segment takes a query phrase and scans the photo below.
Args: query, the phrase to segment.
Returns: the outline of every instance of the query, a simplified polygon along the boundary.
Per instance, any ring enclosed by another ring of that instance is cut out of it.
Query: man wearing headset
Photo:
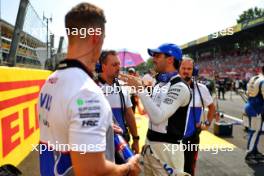
[[[184,139],[183,141],[186,146],[195,146],[191,144],[197,144],[197,147],[193,148],[187,147],[191,150],[185,150],[184,153],[185,158],[184,171],[194,176],[195,174],[195,167],[198,156],[198,145],[200,141],[199,136],[201,130],[207,130],[212,122],[215,112],[215,106],[213,103],[213,99],[209,91],[205,85],[198,83],[195,79],[196,76],[198,76],[198,69],[194,67],[194,61],[190,58],[183,58],[181,63],[179,72],[182,78],[190,85],[192,93],[192,98],[191,102],[189,106],[187,117],[187,127],[185,130]],[[206,120],[200,117],[204,117],[204,111],[205,107],[208,107],[208,111]]]
[[[145,175],[152,176],[183,174],[184,169],[184,153],[182,149],[182,140],[185,129],[188,106],[191,98],[191,94],[188,85],[182,80],[178,74],[179,65],[182,59],[182,51],[176,44],[166,43],[155,49],[148,49],[149,55],[153,57],[153,61],[155,70],[158,74],[157,77],[157,82],[154,88],[151,97],[146,89],[142,90],[143,84],[141,79],[128,75],[121,75],[121,79],[125,81],[128,85],[137,87],[139,97],[149,118],[149,125],[147,135],[146,145],[144,147],[142,152],[144,161],[144,169]]]
[[[117,54],[113,49],[108,51],[102,51],[101,55],[99,59],[99,65],[97,65],[97,72],[99,73],[98,78],[98,84],[103,91],[112,109],[113,115],[116,122],[118,126],[120,126],[123,132],[122,134],[125,140],[128,142],[130,141],[130,136],[129,132],[131,133],[133,141],[132,145],[132,149],[135,153],[139,153],[139,137],[137,131],[136,123],[134,113],[132,109],[132,104],[130,98],[129,92],[123,87],[125,86],[120,86],[119,80],[117,79],[119,74],[120,68],[120,61]],[[115,159],[117,164],[125,163],[116,154]],[[128,131],[127,127],[128,125],[129,131]]]
[[[248,100],[246,104],[245,105],[245,111],[247,115],[248,119],[248,124],[249,128],[248,135],[249,133],[247,147],[247,151],[245,159],[248,164],[254,164],[263,163],[264,161],[264,156],[263,154],[259,152],[258,147],[257,148],[260,138],[261,134],[264,128],[264,77],[263,72],[264,74],[264,65],[262,68],[262,73],[258,75],[252,77],[249,81],[247,85],[247,90]]]

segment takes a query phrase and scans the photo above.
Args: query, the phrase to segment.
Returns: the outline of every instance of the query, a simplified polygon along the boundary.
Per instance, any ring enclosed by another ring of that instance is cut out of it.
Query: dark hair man
[[[178,45],[167,43],[162,45],[155,49],[148,49],[149,55],[153,57],[154,68],[157,73],[159,73],[156,78],[157,79],[157,83],[154,88],[151,97],[146,89],[142,91],[142,79],[127,75],[122,75],[122,79],[127,82],[128,85],[134,86],[138,89],[138,94],[149,117],[149,124],[146,143],[143,150],[144,168],[145,175],[151,176],[166,175],[177,175],[184,172],[184,153],[182,149],[182,141],[185,129],[188,106],[191,98],[191,94],[187,84],[179,76],[177,71],[179,68],[180,63],[182,59],[182,52]]]

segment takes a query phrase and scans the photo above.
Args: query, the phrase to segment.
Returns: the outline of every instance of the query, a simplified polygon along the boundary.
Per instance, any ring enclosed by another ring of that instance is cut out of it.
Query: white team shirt
[[[193,95],[193,90],[192,93],[192,97],[191,101],[189,105],[189,107],[193,107],[193,98],[195,98],[195,102],[194,107],[202,108],[202,104],[201,99],[202,98],[204,104],[204,108],[208,107],[209,105],[213,103],[213,99],[208,89],[204,84],[198,83],[198,86],[202,97],[200,99],[200,95],[198,91],[197,85],[194,86],[194,91],[195,91],[194,93],[195,97]],[[201,120],[201,115],[199,119]]]
[[[101,88],[106,97],[109,102],[111,107],[114,108],[120,108],[121,101],[120,100],[119,92],[120,90],[115,86],[110,85],[106,83],[104,83],[104,84],[100,82],[99,85]],[[132,104],[130,99],[130,95],[126,87],[120,85],[122,92],[124,96],[125,102],[125,104],[127,108],[132,107]]]
[[[188,136],[192,134],[194,130],[195,129],[193,119],[194,121],[194,114],[195,116],[195,120],[196,124],[202,123],[201,122],[202,118],[201,118],[204,114],[202,107],[203,106],[202,103],[201,98],[202,98],[204,104],[204,108],[208,107],[209,105],[213,103],[213,99],[208,89],[204,84],[198,83],[197,83],[202,97],[200,97],[196,83],[195,82],[194,88],[194,92],[193,94],[193,89],[191,89],[192,94],[192,98],[188,108],[187,117],[186,122],[187,120],[185,131],[185,137],[186,135]],[[194,99],[194,103],[193,101]],[[204,118],[203,120],[205,120]],[[196,108],[193,108],[194,107]]]
[[[40,101],[45,104],[39,104],[40,126],[41,135],[40,139],[45,142],[50,141],[55,142],[57,141],[61,144],[99,144],[102,146],[94,151],[105,151],[105,134],[107,129],[111,127],[112,119],[111,109],[108,103],[104,97],[103,93],[90,77],[83,71],[77,68],[69,68],[69,69],[57,71],[50,76],[42,88],[40,95]],[[47,96],[46,100],[50,97],[50,110],[45,109],[48,101],[45,100],[45,96]],[[49,80],[57,80],[53,83]],[[71,79],[74,75],[75,79]],[[94,121],[94,125],[90,123]]]
[[[40,135],[40,143],[48,144],[55,144],[60,147],[54,148],[52,152],[59,153],[58,157],[42,157],[44,162],[40,161],[45,168],[45,162],[51,163],[55,161],[54,172],[61,169],[59,166],[66,167],[62,160],[60,161],[61,155],[66,152],[67,154],[70,150],[74,151],[85,152],[104,152],[106,149],[106,135],[107,131],[112,130],[112,112],[110,106],[105,97],[102,91],[88,75],[82,70],[78,68],[67,68],[67,69],[55,71],[46,81],[40,92],[38,107],[39,113]],[[50,153],[44,152],[42,155],[50,156]],[[68,144],[70,148],[61,147],[67,145]],[[57,164],[60,162],[63,164]],[[46,168],[48,170],[51,168]]]
[[[103,83],[99,82],[99,85],[110,105],[111,106],[114,118],[117,120],[118,124],[123,130],[123,131],[126,130],[124,120],[123,122],[124,117],[122,117],[122,111],[120,95],[120,87],[124,96],[125,109],[126,108],[131,108],[132,106],[132,105],[129,93],[127,89],[123,86],[117,87],[116,84],[112,85],[106,84],[108,83]]]

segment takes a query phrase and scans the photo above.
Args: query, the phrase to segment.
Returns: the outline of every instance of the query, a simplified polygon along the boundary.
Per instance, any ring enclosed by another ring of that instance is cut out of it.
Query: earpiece
[[[102,65],[100,63],[96,63],[95,70],[97,73],[101,73],[102,71]]]
[[[103,61],[106,57],[108,53],[107,51],[102,51],[98,61],[98,63],[96,63],[96,67],[95,70],[97,73],[101,73],[102,71],[102,59]]]
[[[192,76],[197,77],[199,74],[199,66],[198,65],[194,65],[193,69],[193,73]]]

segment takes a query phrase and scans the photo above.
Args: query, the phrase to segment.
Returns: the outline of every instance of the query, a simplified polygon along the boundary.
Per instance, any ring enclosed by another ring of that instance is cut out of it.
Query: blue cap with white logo
[[[172,56],[179,61],[183,60],[182,59],[182,50],[177,45],[170,43],[166,43],[161,45],[157,48],[155,49],[148,49],[148,53],[151,57],[152,56],[156,53],[162,53],[167,55]]]

